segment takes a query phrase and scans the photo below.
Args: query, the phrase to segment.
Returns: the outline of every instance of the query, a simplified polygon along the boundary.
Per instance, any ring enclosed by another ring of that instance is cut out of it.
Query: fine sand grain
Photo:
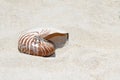
[[[0,0],[0,80],[120,80],[120,4],[120,0]],[[57,49],[54,56],[48,57],[40,57],[23,54],[18,51],[17,46],[18,38],[22,31],[33,28],[37,28],[46,27],[58,28],[65,31],[69,33],[69,40],[63,48]]]

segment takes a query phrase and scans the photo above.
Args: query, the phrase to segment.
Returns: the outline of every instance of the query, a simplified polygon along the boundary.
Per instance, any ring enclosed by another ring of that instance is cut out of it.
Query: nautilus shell
[[[35,29],[29,30],[23,33],[20,37],[18,43],[18,49],[20,52],[32,55],[41,56],[50,56],[55,53],[55,49],[59,48],[64,46],[64,45],[68,39],[69,36],[68,33],[64,32],[54,29],[47,29],[49,28],[45,29],[43,29],[37,28],[39,29]]]

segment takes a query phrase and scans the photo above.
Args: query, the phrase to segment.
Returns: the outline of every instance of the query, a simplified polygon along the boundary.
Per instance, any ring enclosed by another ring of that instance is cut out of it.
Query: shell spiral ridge
[[[67,37],[69,36],[66,36],[69,33],[63,34],[64,33],[56,34],[56,32],[51,32],[50,30],[46,29],[40,29],[42,30],[30,31],[25,33],[20,36],[18,43],[18,49],[20,52],[32,55],[41,56],[50,56],[55,53],[56,45],[58,40],[56,39],[60,39],[60,38],[55,36],[60,36],[61,38],[61,35],[63,36],[65,35],[65,38],[64,40],[69,38]],[[59,41],[60,43],[60,40]]]
[[[55,49],[53,44],[49,42],[46,40],[45,40],[41,37],[40,37],[38,32],[31,32],[33,33],[28,33],[24,35],[19,39],[18,44],[18,48],[20,52],[26,53],[31,55],[44,56],[49,56],[53,54]]]

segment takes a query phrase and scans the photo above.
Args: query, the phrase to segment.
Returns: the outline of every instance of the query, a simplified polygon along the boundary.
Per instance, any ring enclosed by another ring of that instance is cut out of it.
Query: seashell
[[[34,29],[27,31],[24,33],[23,33],[19,39],[18,44],[18,49],[20,52],[32,55],[41,56],[49,56],[55,53],[55,49],[58,48],[59,48],[63,47],[68,39],[69,35],[68,37],[68,33],[65,33],[65,32],[54,29],[48,29],[50,28],[45,29],[39,28],[38,29]]]

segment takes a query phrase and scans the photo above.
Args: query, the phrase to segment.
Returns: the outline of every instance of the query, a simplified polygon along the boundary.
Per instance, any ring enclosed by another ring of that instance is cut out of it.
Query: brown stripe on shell
[[[18,49],[20,52],[32,55],[41,56],[49,56],[53,54],[54,54],[56,47],[57,43],[59,40],[58,36],[59,37],[62,38],[64,40],[68,40],[69,36],[68,33],[62,33],[54,31],[52,33],[52,30],[47,29],[43,29],[39,30],[40,29],[36,30],[30,31],[26,33],[25,33],[19,38],[18,45]],[[62,44],[62,40],[60,39],[61,40],[60,44]],[[58,40],[58,41],[56,40],[57,38]]]
[[[32,32],[24,34],[22,37],[21,36],[18,42],[18,47],[19,51],[27,54],[39,56],[49,56],[53,54],[55,50],[54,45],[51,43],[45,40],[44,42],[44,39],[40,39],[40,33],[42,32],[43,34],[44,30],[40,32]],[[48,34],[47,33],[47,30],[45,30],[45,34],[44,35]],[[36,35],[38,38],[37,40],[35,37]]]

